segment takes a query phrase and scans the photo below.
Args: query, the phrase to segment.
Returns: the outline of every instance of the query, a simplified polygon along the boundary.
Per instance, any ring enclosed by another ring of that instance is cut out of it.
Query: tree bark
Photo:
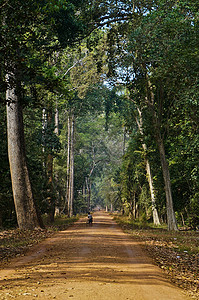
[[[85,181],[82,188],[82,190],[83,202],[86,203],[87,203],[87,197],[86,186]],[[87,210],[87,212],[88,212],[88,211]]]
[[[68,125],[67,142],[67,163],[66,180],[66,188],[65,201],[64,206],[62,210],[62,212],[65,212],[67,209],[67,213],[69,216],[69,179],[70,163],[70,118],[68,114]]]
[[[47,164],[46,162],[47,170],[48,188],[48,197],[49,213],[49,218],[50,222],[54,222],[55,204],[53,197],[53,158],[52,154],[48,154],[47,159]]]
[[[91,211],[90,210],[90,204],[91,190],[91,186],[90,179],[91,178],[87,177],[85,179],[87,194],[87,212]]]
[[[73,208],[74,190],[74,116],[72,113],[71,120],[71,147],[70,164],[70,210],[69,212],[70,218],[73,214]]]
[[[69,113],[68,118],[68,144],[67,167],[67,178],[66,195],[66,199],[68,206],[68,215],[70,218],[73,214],[73,208],[74,188],[74,113],[73,115],[70,111]]]
[[[160,158],[163,174],[164,181],[165,187],[166,198],[167,218],[168,230],[173,231],[171,230],[176,231],[178,230],[175,214],[173,207],[173,202],[172,195],[171,184],[169,168],[168,163],[166,159],[165,151],[163,142],[161,137],[159,135],[159,137],[157,140],[158,145],[160,154]]]
[[[71,185],[71,153],[71,117],[69,114],[68,121],[68,148],[67,165],[67,190],[66,192],[68,204],[68,217],[71,217]]]
[[[153,219],[153,223],[156,225],[160,225],[160,222],[158,214],[156,207],[155,193],[154,191],[153,178],[149,161],[145,155],[145,162],[146,166],[147,178],[149,184],[151,197],[152,207]],[[143,130],[142,119],[142,114],[141,110],[137,107],[137,109],[139,116],[139,120],[136,116],[136,122],[138,126],[139,131],[142,137],[144,136]],[[144,143],[142,143],[143,150],[144,150],[146,154],[147,149],[147,145]]]
[[[6,98],[7,104],[6,103],[7,113],[7,127],[8,149],[8,153],[10,168],[12,185],[13,195],[17,218],[18,225],[20,229],[29,229],[31,230],[41,225],[38,217],[36,207],[34,202],[30,180],[26,161],[25,146],[24,134],[23,115],[22,108],[19,97],[16,93],[16,88],[13,88],[9,83],[10,79],[8,75],[6,79],[8,86],[6,94]],[[11,76],[15,79],[15,75]]]
[[[54,174],[54,188],[56,192],[55,210],[55,216],[60,214],[60,199],[61,197],[59,187],[59,176],[57,171],[55,169]],[[57,101],[56,102],[55,119],[55,127],[54,131],[57,137],[59,136],[59,113]],[[53,163],[53,167],[54,169],[54,165]]]
[[[49,213],[49,219],[51,223],[54,222],[55,206],[54,194],[53,181],[53,155],[50,153],[48,153],[47,157],[47,161],[46,165],[47,171],[48,189],[48,195]],[[50,127],[52,123],[52,109],[50,106],[47,113],[47,126]]]
[[[153,178],[152,176],[150,164],[148,159],[146,159],[146,165],[147,177],[149,184],[151,196],[152,207],[153,219],[153,223],[156,225],[160,225],[160,222],[158,214],[156,207],[155,192],[154,194]]]
[[[55,133],[58,137],[59,135],[59,112],[57,104],[57,101],[56,103],[55,118]]]
[[[155,99],[155,98],[150,80],[149,81],[148,76],[146,72],[147,86],[147,94],[146,101],[147,99],[147,104],[152,114],[152,119],[155,135],[156,140],[159,150],[162,169],[165,187],[166,199],[167,214],[167,218],[168,230],[171,231],[176,231],[178,230],[177,223],[174,210],[173,207],[173,202],[170,177],[169,166],[166,158],[163,140],[160,129],[160,114],[159,117],[155,111],[155,105],[154,107]],[[160,106],[163,104],[161,103],[158,105]],[[159,102],[162,102],[161,98]]]
[[[135,220],[137,216],[137,211],[136,198],[135,191],[133,194],[133,214]]]

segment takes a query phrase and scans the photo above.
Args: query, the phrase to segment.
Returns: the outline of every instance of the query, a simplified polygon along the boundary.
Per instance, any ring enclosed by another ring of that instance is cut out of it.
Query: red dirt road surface
[[[89,299],[94,300],[179,300],[192,299],[187,296],[178,288],[172,285],[167,279],[164,274],[158,267],[153,264],[151,259],[147,257],[137,241],[134,240],[122,231],[109,215],[103,212],[96,212],[94,215],[94,224],[90,226],[86,224],[86,219],[82,219],[65,231],[61,231],[54,236],[33,247],[24,257],[20,257],[11,261],[5,268],[0,271],[0,299],[53,299],[64,300],[68,299],[81,300]]]

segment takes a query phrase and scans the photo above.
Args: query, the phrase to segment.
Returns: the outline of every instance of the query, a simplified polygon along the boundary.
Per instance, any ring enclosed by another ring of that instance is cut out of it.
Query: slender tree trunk
[[[133,198],[133,215],[135,220],[137,216],[137,211],[136,200],[136,196],[134,191]]]
[[[91,211],[90,210],[90,205],[89,201],[90,203],[89,198],[89,188],[88,183],[88,179],[86,176],[85,180],[86,190],[87,200],[86,198],[87,208],[87,212]]]
[[[57,170],[54,171],[54,187],[56,192],[56,196],[55,211],[55,216],[59,214],[60,212],[60,205],[61,199],[60,201],[61,197],[59,187],[59,178]],[[56,100],[55,120],[55,129],[54,131],[58,138],[59,134],[59,112],[57,102]],[[54,166],[52,167],[55,169]]]
[[[57,105],[57,101],[56,103],[55,118],[55,133],[58,137],[59,135],[59,111]]]
[[[124,126],[123,139],[123,156],[125,154],[126,146],[126,129]]]
[[[9,86],[9,76],[7,76],[7,80],[8,86],[6,94],[7,108],[7,127],[8,149],[8,153],[10,168],[12,185],[13,195],[17,218],[18,225],[20,229],[28,229],[32,230],[36,227],[40,227],[41,224],[38,217],[36,207],[34,202],[30,180],[26,161],[25,146],[24,133],[23,116],[22,107],[19,98],[14,87]]]
[[[91,182],[89,177],[89,206],[91,209]]]
[[[147,177],[149,184],[151,196],[152,206],[153,219],[153,223],[156,225],[160,225],[160,222],[158,214],[156,207],[155,192],[154,194],[153,178],[151,173],[151,169],[148,159],[146,159],[146,165]]]
[[[70,218],[73,214],[73,208],[74,188],[74,115],[69,112],[68,119],[68,151],[67,160],[67,178],[66,195],[66,199],[68,206],[68,215]]]
[[[160,136],[157,140],[158,145],[160,154],[160,159],[162,167],[164,181],[165,187],[166,198],[167,216],[168,230],[172,230],[177,231],[178,229],[175,214],[173,207],[173,201],[172,197],[171,184],[169,168],[168,163],[166,159],[165,151],[163,142],[161,137]]]
[[[46,166],[47,168],[48,189],[48,193],[49,211],[49,216],[50,222],[54,222],[55,206],[54,192],[53,183],[53,155],[50,153],[48,153]],[[51,126],[52,122],[52,111],[51,107],[50,107],[47,113],[47,126]]]
[[[53,198],[53,158],[52,154],[48,154],[47,159],[47,164],[46,162],[47,167],[47,171],[48,185],[48,194],[49,212],[49,218],[50,222],[54,222],[55,204],[55,202]]]
[[[84,182],[82,189],[83,202],[86,203],[87,203],[86,198],[86,186]]]
[[[67,163],[66,180],[66,187],[65,202],[64,207],[62,211],[63,213],[66,209],[67,206],[67,213],[69,216],[69,180],[70,164],[70,142],[71,144],[70,137],[70,117],[68,114],[68,125],[67,142]]]
[[[86,198],[87,205],[87,209],[88,213],[90,211],[90,207],[91,193],[91,186],[90,177],[86,177],[85,180],[86,190],[87,200]]]
[[[70,218],[73,214],[73,207],[74,191],[74,116],[72,113],[71,120],[71,147],[70,164],[70,214]]]
[[[185,222],[183,213],[182,212],[180,213],[182,221],[182,225],[185,226]]]
[[[68,151],[68,158],[66,159],[69,159],[68,172],[68,193],[67,191],[68,195],[68,216],[71,217],[71,142],[72,144],[71,137],[71,116],[69,116],[69,129],[68,127],[69,133],[69,142],[70,140],[68,147],[69,147],[68,149],[69,153]]]
[[[147,179],[149,184],[151,197],[152,207],[153,219],[153,223],[156,225],[160,225],[160,223],[158,213],[156,207],[155,193],[154,191],[153,178],[149,161],[145,155],[146,170],[147,174]],[[136,122],[138,126],[139,131],[142,137],[144,136],[143,130],[142,119],[142,114],[141,110],[137,107],[137,109],[139,116],[139,120],[136,116]],[[147,149],[147,145],[144,143],[142,143],[143,150],[145,151],[146,154]]]

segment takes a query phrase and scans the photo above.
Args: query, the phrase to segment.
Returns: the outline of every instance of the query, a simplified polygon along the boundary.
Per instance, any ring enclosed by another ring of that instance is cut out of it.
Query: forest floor
[[[141,239],[135,238],[124,232],[116,223],[111,216],[103,212],[96,212],[94,215],[94,224],[91,226],[87,225],[85,219],[81,219],[72,226],[65,230],[56,233],[35,245],[25,246],[29,248],[23,255],[23,249],[18,251],[18,257],[10,259],[6,262],[6,255],[4,250],[2,255],[3,261],[1,264],[0,277],[0,299],[47,299],[65,299],[84,300],[88,298],[100,300],[112,299],[115,300],[131,299],[144,300],[180,300],[193,299],[183,290],[174,285],[162,269],[155,265],[153,259],[149,256],[145,250],[145,242]],[[39,231],[34,233],[31,239],[37,241],[51,233],[44,231]],[[6,232],[2,232],[0,236],[1,240],[6,239]],[[3,247],[1,242],[0,255],[1,255]],[[9,248],[7,243],[8,256],[10,257]],[[193,295],[197,300],[197,292]],[[9,232],[11,238],[12,234]]]
[[[128,218],[129,217],[115,215],[114,218],[118,224],[122,227],[125,232],[132,236],[132,238],[142,242],[143,245],[149,256],[153,258],[154,263],[158,265],[166,274],[171,282],[183,289],[191,296],[195,299],[199,299],[199,231],[195,231],[180,227],[178,232],[169,232],[166,228],[149,226],[147,223],[141,222],[136,222]]]

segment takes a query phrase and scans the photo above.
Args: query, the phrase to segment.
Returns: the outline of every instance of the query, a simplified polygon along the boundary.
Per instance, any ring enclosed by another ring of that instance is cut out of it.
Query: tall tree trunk
[[[83,202],[86,203],[87,203],[86,196],[87,198],[86,191],[86,185],[84,182],[82,189]],[[88,212],[88,211],[87,210],[87,212]]]
[[[54,194],[53,181],[53,155],[50,153],[48,153],[47,157],[47,161],[46,165],[47,171],[48,189],[48,194],[49,212],[49,218],[50,222],[54,222],[55,206]],[[50,107],[47,113],[47,126],[51,127],[52,123],[52,111],[51,107]]]
[[[55,118],[55,133],[58,137],[59,135],[59,112],[57,102],[56,103]]]
[[[173,207],[173,202],[172,195],[171,184],[169,168],[168,161],[167,163],[165,152],[163,141],[161,137],[160,135],[157,141],[160,154],[160,158],[163,174],[164,181],[165,187],[166,198],[167,218],[168,230],[172,231],[172,230],[176,231],[178,230],[177,223],[174,210]]]
[[[67,163],[66,180],[66,188],[65,201],[64,206],[62,210],[62,212],[65,212],[67,209],[67,213],[69,216],[69,181],[70,177],[69,179],[70,165],[70,142],[71,144],[70,135],[70,117],[68,113],[68,124],[67,128],[68,126],[67,141]]]
[[[70,218],[73,214],[73,208],[74,188],[74,113],[73,115],[70,111],[69,113],[68,118],[68,146],[67,165],[67,179],[66,194],[66,198],[68,205],[68,215]]]
[[[55,204],[53,197],[53,158],[52,154],[48,154],[47,159],[47,164],[46,162],[47,170],[48,188],[48,196],[49,214],[49,218],[50,222],[54,222]]]
[[[133,196],[133,215],[135,220],[137,217],[137,210],[136,199],[136,195],[134,191]]]
[[[71,180],[70,182],[71,176],[70,178],[71,174],[70,170],[71,166],[71,117],[69,113],[68,120],[68,148],[67,165],[67,189],[66,193],[68,204],[68,215],[70,218],[71,214],[71,210],[70,212],[71,204],[71,198],[70,200],[71,194]]]
[[[152,205],[153,221],[154,224],[156,225],[160,225],[160,222],[158,214],[156,207],[156,203],[154,190],[153,179],[152,175],[151,170],[150,164],[148,159],[146,159],[146,165],[147,177],[149,184],[151,197]]]
[[[73,214],[73,208],[74,190],[74,116],[72,113],[71,120],[71,147],[70,164],[70,210],[69,212],[70,218]]]
[[[145,162],[146,166],[147,178],[149,184],[151,197],[152,207],[153,219],[153,223],[156,225],[160,225],[160,222],[158,214],[156,207],[156,202],[154,189],[152,172],[151,171],[151,167],[149,161],[145,154]],[[138,126],[139,131],[143,139],[144,134],[143,131],[142,112],[141,111],[137,106],[137,110],[139,115],[139,120],[136,116],[136,122]],[[146,154],[147,151],[147,145],[144,143],[142,143],[143,150],[144,150]]]
[[[29,229],[31,230],[41,225],[38,217],[36,207],[34,202],[30,180],[26,161],[25,146],[24,134],[23,115],[22,108],[19,97],[16,93],[16,89],[9,85],[9,77],[7,74],[7,82],[8,86],[6,94],[7,108],[7,127],[8,149],[8,153],[10,168],[12,185],[13,195],[17,218],[18,225],[20,229]]]
[[[166,158],[163,140],[160,130],[160,121],[157,114],[156,114],[154,105],[155,101],[151,83],[146,74],[147,82],[147,90],[148,88],[147,103],[149,108],[152,114],[152,119],[155,135],[156,140],[159,150],[162,169],[165,187],[166,199],[167,214],[167,218],[168,230],[173,231],[171,230],[176,231],[178,230],[177,223],[174,210],[173,207],[173,202],[170,177],[169,166]]]
[[[123,139],[123,155],[125,155],[126,145],[126,129],[124,126]]]
[[[86,198],[87,202],[87,212],[91,211],[90,210],[90,202],[91,192],[90,187],[91,189],[90,178],[88,177],[86,177],[85,181],[86,185],[87,195],[87,200]]]
[[[56,196],[55,211],[55,216],[59,214],[60,210],[60,199],[61,199],[59,187],[59,178],[57,170],[54,170],[54,187],[56,192]],[[55,119],[55,129],[54,131],[58,138],[59,134],[59,113],[57,101],[56,102]],[[54,164],[53,167],[54,169]]]

